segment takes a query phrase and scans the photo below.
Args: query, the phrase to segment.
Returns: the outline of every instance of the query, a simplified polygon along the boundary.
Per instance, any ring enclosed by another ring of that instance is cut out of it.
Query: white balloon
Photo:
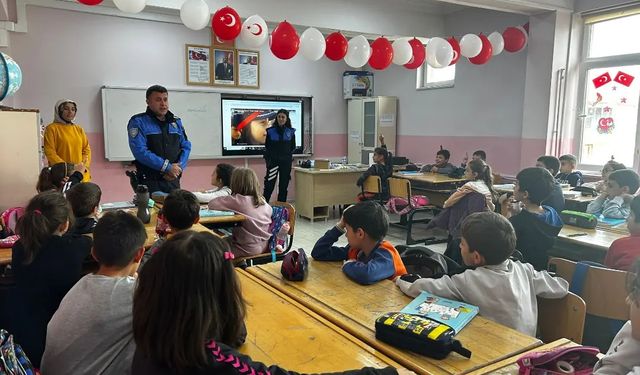
[[[326,48],[326,43],[324,37],[320,31],[315,28],[309,26],[302,34],[300,38],[300,43],[299,52],[306,58],[312,61],[316,61],[320,59],[324,55]]]
[[[468,58],[472,58],[477,56],[481,52],[482,48],[482,42],[479,36],[474,34],[465,34],[460,41],[461,55]]]
[[[268,29],[267,25],[265,21],[261,16],[257,15],[252,15],[243,22],[241,31],[239,37],[242,42],[249,48],[257,48],[264,44],[267,39],[268,35]]]
[[[210,8],[204,0],[186,0],[180,10],[180,18],[185,26],[193,30],[200,30],[207,26],[211,17]]]
[[[450,64],[454,57],[454,51],[450,44],[447,40],[438,37],[434,37],[429,40],[426,47],[427,49],[427,54],[426,59],[428,64],[434,68],[444,68]]]
[[[351,39],[348,43],[348,50],[344,60],[349,66],[355,68],[359,68],[365,65],[368,61],[370,57],[371,53],[371,48],[369,43],[365,37],[360,35]]]
[[[490,41],[492,48],[492,55],[494,56],[498,55],[503,51],[504,47],[504,39],[501,33],[494,31],[488,36],[488,40]]]
[[[413,55],[413,51],[409,42],[410,38],[400,38],[395,40],[392,44],[393,52],[393,58],[392,62],[397,65],[404,65],[408,63],[411,59]]]
[[[113,0],[113,1],[117,8],[124,12],[129,13],[139,13],[144,9],[146,4],[146,0]]]

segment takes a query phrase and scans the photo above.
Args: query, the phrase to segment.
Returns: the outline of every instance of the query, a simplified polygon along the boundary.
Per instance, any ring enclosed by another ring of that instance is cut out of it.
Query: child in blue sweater
[[[334,228],[330,229],[316,243],[311,254],[315,260],[326,261],[344,261],[343,271],[348,277],[361,284],[372,284],[387,278],[392,279],[407,273],[399,254],[392,244],[383,240],[389,228],[388,217],[382,206],[372,201],[365,201],[352,206],[345,210],[341,219]],[[344,247],[333,246],[342,234],[346,234],[348,245]]]

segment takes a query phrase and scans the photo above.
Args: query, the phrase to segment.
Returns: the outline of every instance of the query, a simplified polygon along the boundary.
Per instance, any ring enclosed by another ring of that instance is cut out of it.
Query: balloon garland
[[[299,53],[311,61],[318,61],[324,56],[333,61],[343,60],[348,65],[357,69],[368,63],[371,68],[378,70],[384,70],[392,64],[401,65],[408,69],[417,69],[426,61],[432,68],[443,68],[457,63],[462,55],[475,65],[483,65],[504,51],[515,53],[522,51],[528,43],[529,24],[508,27],[502,32],[495,31],[486,36],[482,34],[467,34],[458,40],[453,37],[446,39],[435,37],[430,38],[426,46],[416,38],[399,38],[392,42],[382,36],[370,43],[364,36],[359,35],[348,40],[338,31],[324,37],[318,29],[309,26],[300,37],[295,29],[288,21],[282,21],[271,33],[269,40],[270,49],[274,56],[283,60],[289,60]],[[180,18],[185,26],[194,30],[203,29],[210,21],[214,34],[222,40],[231,41],[238,38],[248,47],[257,48],[263,45],[269,37],[269,31],[265,20],[258,15],[252,15],[243,22],[236,10],[228,6],[218,9],[211,18],[209,7],[204,0],[185,0],[180,10]],[[137,13],[143,10],[146,5],[146,0],[112,0],[122,12]],[[76,0],[81,4],[92,6],[100,5],[104,0]]]

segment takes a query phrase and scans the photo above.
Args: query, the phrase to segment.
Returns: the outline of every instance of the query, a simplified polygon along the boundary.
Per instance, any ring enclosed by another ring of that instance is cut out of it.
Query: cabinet
[[[36,184],[43,164],[42,151],[42,136],[39,112],[35,110],[6,110],[0,112],[0,131],[2,135],[0,139],[0,160],[4,161],[2,170],[3,176],[0,180],[0,212],[10,207],[25,206],[36,193]]]
[[[348,99],[348,163],[362,163],[367,165],[371,163],[371,156],[374,150],[378,145],[378,135],[383,134],[389,151],[395,154],[396,145],[397,103],[397,97],[381,96],[376,97]]]

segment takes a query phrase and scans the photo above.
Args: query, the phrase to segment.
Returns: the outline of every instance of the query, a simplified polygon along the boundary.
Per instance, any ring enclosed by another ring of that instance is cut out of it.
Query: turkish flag
[[[614,79],[616,82],[628,87],[631,85],[635,77],[621,71],[619,71]]]
[[[612,81],[612,80],[608,72],[606,72],[593,79],[592,81],[596,89],[597,88],[598,88]]]

